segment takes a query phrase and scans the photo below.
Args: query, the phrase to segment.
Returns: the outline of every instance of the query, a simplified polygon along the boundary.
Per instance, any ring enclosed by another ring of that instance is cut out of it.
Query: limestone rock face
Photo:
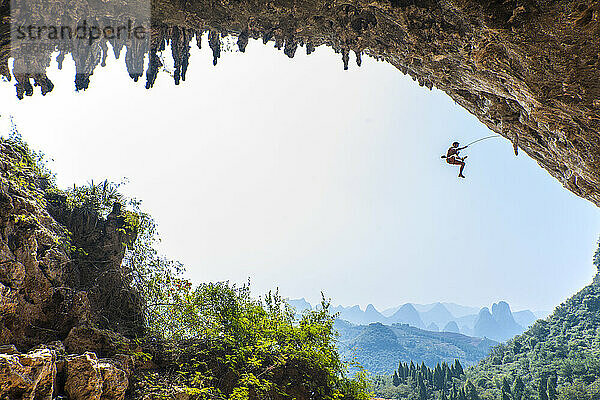
[[[93,338],[98,340],[93,347],[72,349],[80,353],[89,350],[97,351],[101,357],[118,353],[117,347],[108,347],[127,340],[117,334],[136,335],[143,333],[143,321],[140,296],[131,288],[121,265],[125,250],[120,209],[104,218],[94,213],[67,207],[65,197],[47,195],[44,189],[47,184],[37,176],[30,167],[24,167],[24,154],[17,148],[6,143],[0,143],[0,345],[12,344],[22,351],[29,349],[40,343],[66,339],[73,327],[97,325]],[[71,252],[73,247],[84,250],[78,253]],[[118,332],[108,334],[107,328]]]
[[[100,400],[102,392],[103,379],[102,374],[98,366],[98,361],[95,354],[87,352],[86,354],[67,357],[65,390],[71,400],[82,400],[86,399],[93,400]]]
[[[19,184],[23,182],[31,182],[35,186],[35,178],[26,171],[19,171],[17,167],[21,161],[22,155],[10,146],[0,145],[0,331],[0,344],[12,344],[22,348],[30,348],[39,343],[59,339],[67,334],[70,327],[89,319],[89,304],[86,293],[63,285],[68,272],[69,256],[60,242],[63,235],[63,229],[40,205],[35,196],[41,196],[41,190],[34,189],[30,193],[20,189]]]
[[[56,354],[51,350],[43,348],[24,354],[4,354],[0,353],[0,398],[32,400],[52,400],[56,376]]]
[[[89,352],[82,354],[66,355],[64,347],[61,342],[54,342],[47,345],[41,345],[27,353],[23,354],[17,352],[15,347],[7,346],[1,349],[0,354],[0,399],[47,400],[52,400],[58,395],[68,394],[70,400],[123,400],[129,385],[129,378],[133,371],[132,356],[121,354],[109,359],[98,359],[95,353]]]
[[[126,338],[110,330],[102,329],[89,325],[80,325],[72,328],[64,342],[66,348],[69,353],[81,354],[87,351],[106,356],[114,356],[120,352],[124,352],[128,350],[131,342]]]
[[[122,400],[129,385],[128,373],[122,369],[120,364],[112,360],[108,359],[106,360],[99,360],[98,367],[101,373],[103,382],[101,399],[109,399]]]
[[[143,332],[141,298],[131,286],[121,265],[125,250],[124,243],[127,238],[119,206],[105,218],[93,212],[67,206],[64,195],[48,195],[47,185],[28,162],[23,148],[0,140],[0,399],[50,399],[65,392],[73,399],[119,400],[124,398],[133,368],[132,358],[121,353],[130,351],[130,341],[124,335],[135,335]],[[114,357],[114,359],[98,359],[98,357]],[[74,253],[73,248],[82,249]]]
[[[87,352],[81,355],[69,356],[66,359],[66,376],[65,391],[71,400],[122,400],[124,397],[129,384],[128,378],[129,374],[123,370],[119,361],[104,359],[98,360],[95,353]]]

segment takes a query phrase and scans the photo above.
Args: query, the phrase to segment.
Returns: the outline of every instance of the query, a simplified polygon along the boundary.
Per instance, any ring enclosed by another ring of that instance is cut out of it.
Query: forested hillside
[[[545,320],[540,320],[524,333],[505,344],[497,346],[481,363],[467,373],[467,377],[475,384],[482,397],[486,399],[500,398],[502,391],[502,382],[506,377],[507,383],[504,387],[504,391],[507,395],[511,387],[515,399],[537,398],[541,400],[599,398],[600,394],[600,273],[591,284],[556,308],[553,314]],[[524,389],[518,390],[519,380],[525,383]],[[596,255],[597,266],[598,256],[598,251]]]
[[[334,327],[340,335],[338,345],[341,356],[346,359],[356,359],[365,369],[374,374],[387,374],[393,372],[398,366],[399,361],[422,363],[430,367],[442,362],[452,363],[455,359],[459,359],[466,366],[473,365],[488,354],[489,350],[498,343],[488,339],[475,338],[456,333],[426,331],[403,324],[385,325],[378,323],[358,326],[350,324],[346,321],[336,320]]]
[[[397,399],[409,394],[421,400],[432,399],[471,400],[524,400],[528,399],[551,400],[591,400],[600,399],[600,272],[590,284],[556,308],[552,315],[544,320],[539,320],[523,334],[493,348],[488,356],[475,366],[468,369],[460,379],[455,376],[446,376],[442,383],[428,384],[427,371],[417,372],[401,381],[394,381],[393,375],[376,379],[376,392]],[[600,247],[594,256],[594,263],[600,270]],[[401,366],[394,374],[401,375]]]

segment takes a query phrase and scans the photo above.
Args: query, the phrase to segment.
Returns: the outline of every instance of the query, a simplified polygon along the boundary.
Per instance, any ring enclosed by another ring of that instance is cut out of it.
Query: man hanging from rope
[[[445,155],[440,158],[446,158],[446,163],[453,165],[460,165],[460,168],[458,177],[465,178],[462,172],[463,172],[465,165],[464,161],[468,156],[460,157],[459,152],[464,149],[468,147],[468,145],[463,147],[459,147],[459,142],[454,142]]]

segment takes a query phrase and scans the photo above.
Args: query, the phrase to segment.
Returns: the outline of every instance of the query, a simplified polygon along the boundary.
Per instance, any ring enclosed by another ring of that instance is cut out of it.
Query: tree
[[[453,382],[452,374],[450,368],[446,367],[446,370],[444,380],[444,385],[448,385]]]
[[[503,378],[502,391],[502,400],[510,400],[511,396],[511,390],[510,386],[506,377]]]
[[[455,373],[455,377],[460,378],[463,374],[464,376],[464,372],[463,368],[458,359],[455,359],[454,367]]]
[[[397,387],[398,386],[400,385],[400,380],[396,371],[395,370],[392,380],[393,385]]]
[[[437,364],[434,370],[433,375],[433,383],[434,387],[438,389],[442,389],[444,385],[444,379],[445,377],[442,369],[440,365],[441,364]]]
[[[428,399],[427,390],[425,384],[422,379],[419,379],[419,386],[418,384],[419,390],[419,400],[426,400]]]
[[[440,400],[446,400],[448,399],[447,395],[447,391],[445,387],[444,387],[441,392],[440,396]]]
[[[479,397],[477,391],[475,387],[471,381],[467,381],[466,385],[465,386],[466,396],[467,400],[479,400]]]
[[[549,400],[548,397],[546,387],[546,383],[547,383],[545,378],[541,378],[540,381],[538,389],[539,400]]]
[[[517,377],[513,386],[513,396],[514,400],[521,400],[524,394],[525,388],[525,386],[521,378]]]
[[[549,379],[547,384],[548,392],[548,399],[551,400],[556,400],[558,396],[557,389],[557,377],[556,375],[552,375]]]

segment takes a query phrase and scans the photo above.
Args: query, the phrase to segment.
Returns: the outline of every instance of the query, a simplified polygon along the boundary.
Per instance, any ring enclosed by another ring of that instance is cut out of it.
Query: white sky
[[[506,299],[514,309],[551,309],[591,280],[594,273],[591,258],[596,246],[600,217],[596,207],[570,193],[523,153],[515,158],[510,143],[502,138],[484,141],[468,149],[467,180],[458,180],[456,168],[447,166],[439,157],[454,139],[466,143],[492,133],[440,91],[423,89],[389,65],[366,58],[361,68],[342,69],[341,56],[324,47],[307,57],[300,48],[292,61],[269,45],[251,41],[245,54],[226,52],[214,68],[209,46],[193,50],[186,82],[176,87],[167,73],[160,73],[154,89],[148,90],[128,77],[123,62],[110,59],[107,67],[95,70],[89,91],[73,93],[74,63],[50,75],[57,88],[50,94],[17,101],[12,83],[1,83],[3,116],[12,114],[24,138],[55,160],[51,165],[61,186],[128,177],[127,193],[143,200],[144,208],[156,217],[163,239],[162,249],[169,257],[183,261],[193,282],[224,280],[243,282],[250,277],[257,295],[277,286],[284,296],[318,301],[321,290],[337,304],[373,304],[380,310],[406,302],[450,301],[483,307]]]

